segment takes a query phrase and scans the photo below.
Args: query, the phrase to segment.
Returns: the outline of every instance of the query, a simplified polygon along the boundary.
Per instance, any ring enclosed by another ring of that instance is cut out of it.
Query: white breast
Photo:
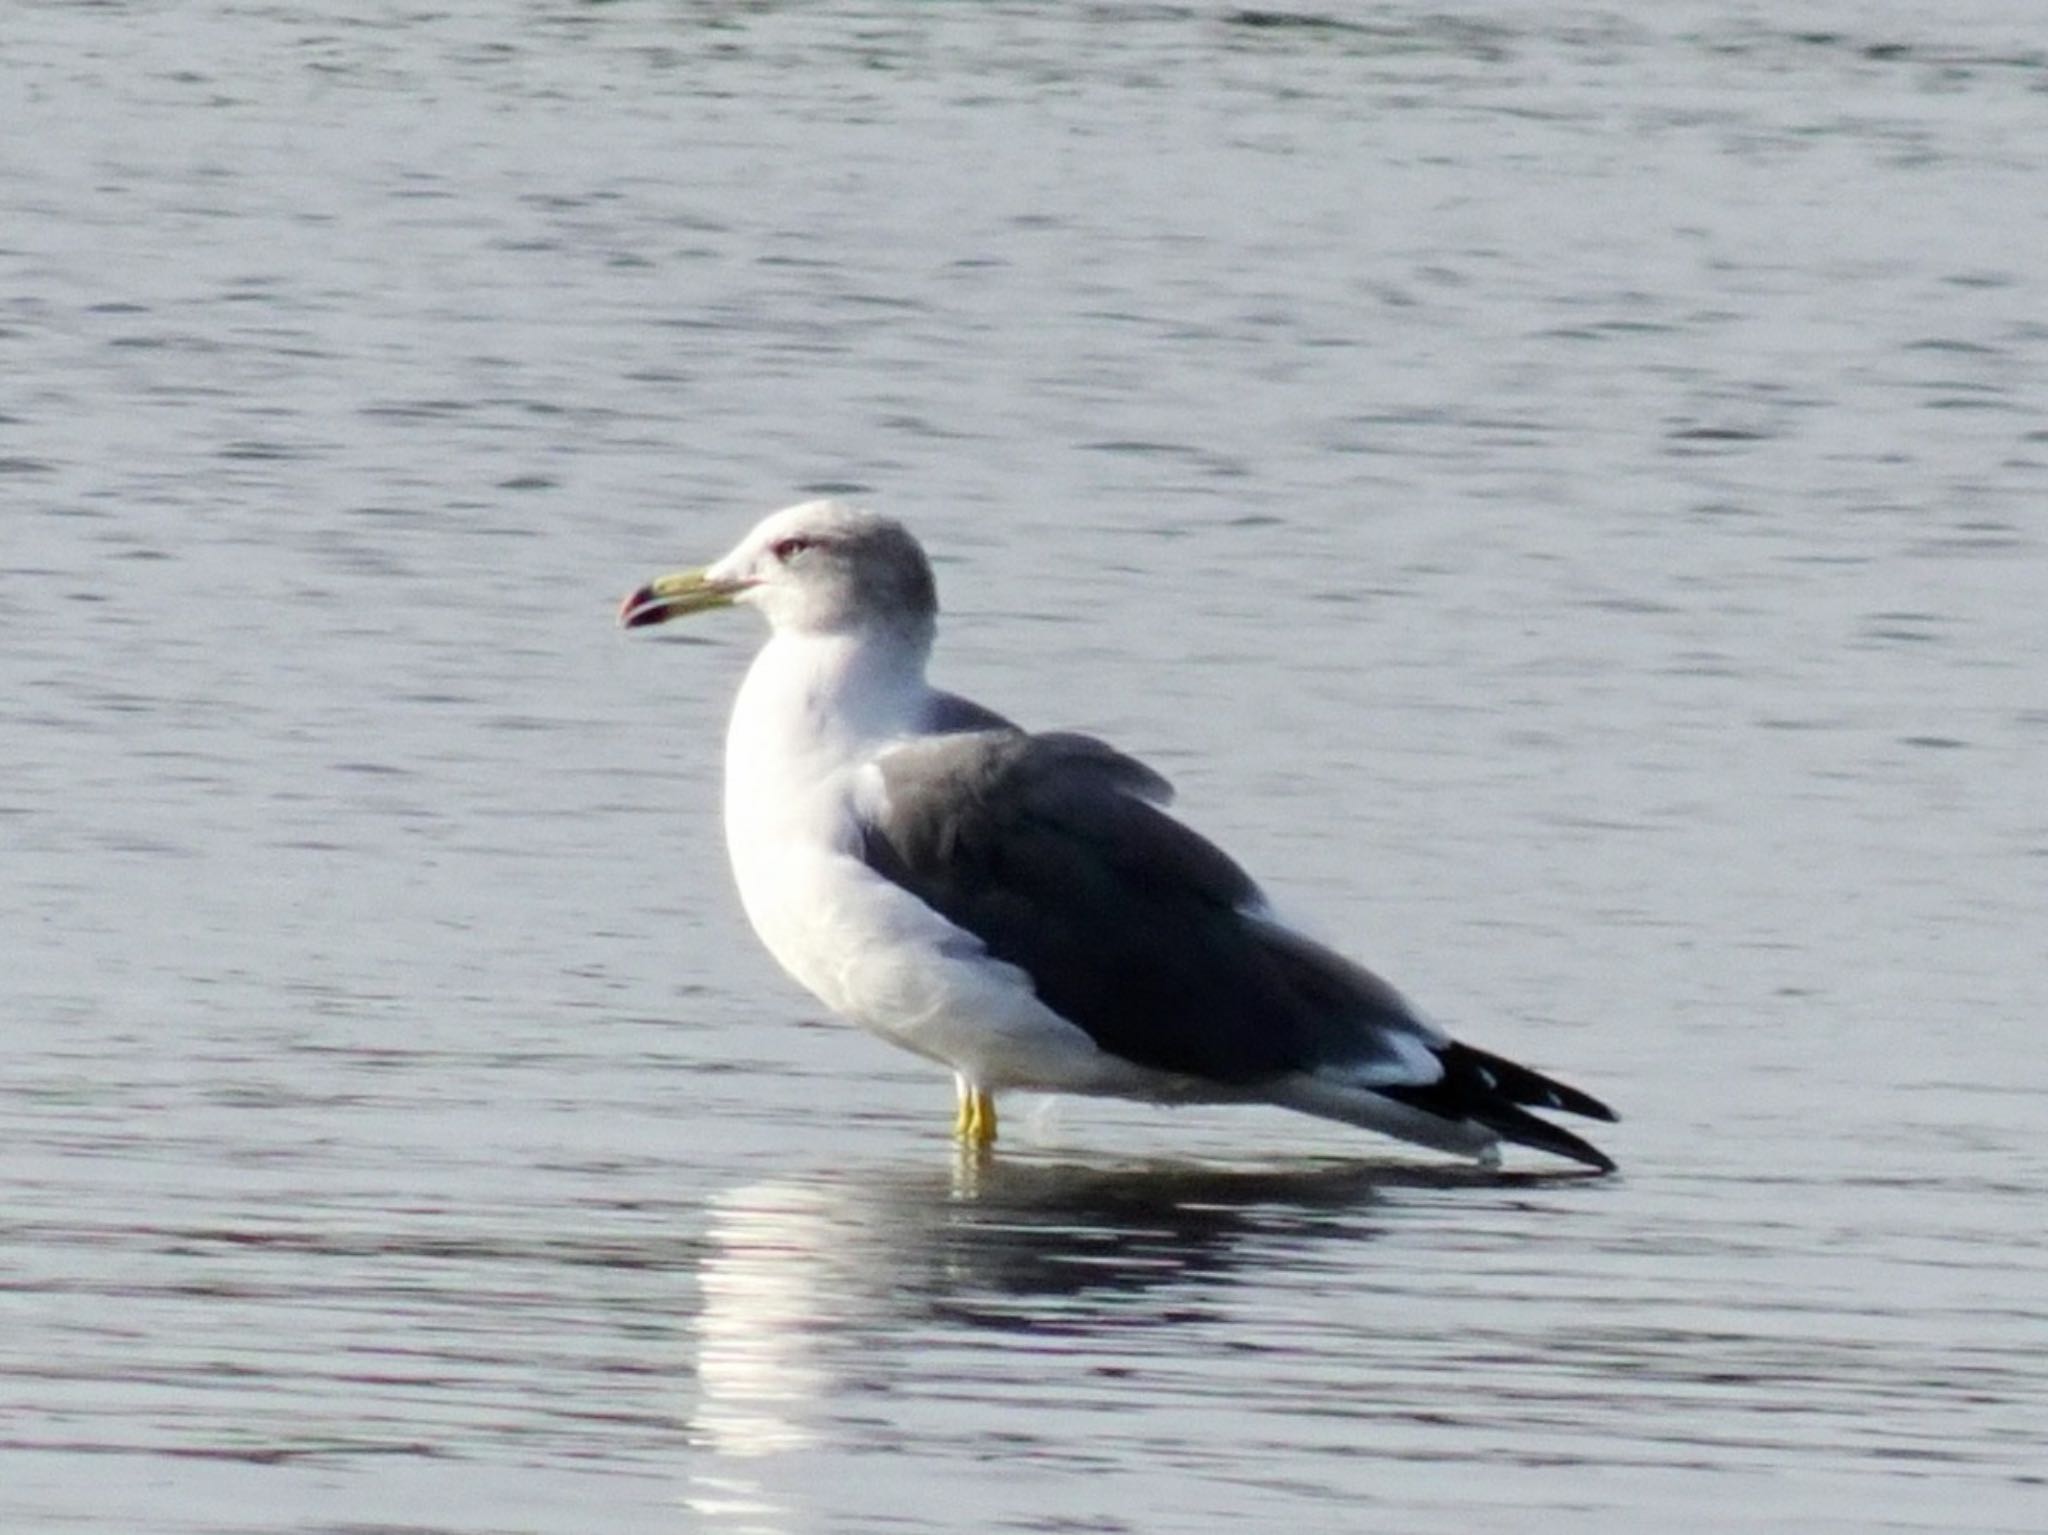
[[[916,719],[923,705],[921,678],[915,698],[845,697],[845,662],[817,641],[776,637],[757,659],[736,701],[728,743],[724,814],[728,846],[743,905],[757,934],[783,969],[833,1011],[898,1045],[962,1071],[984,1087],[1029,1086],[1076,1091],[1106,1091],[1128,1071],[1038,1001],[1022,971],[990,958],[976,939],[861,862],[856,807],[864,770],[875,752],[901,733],[892,718]]]

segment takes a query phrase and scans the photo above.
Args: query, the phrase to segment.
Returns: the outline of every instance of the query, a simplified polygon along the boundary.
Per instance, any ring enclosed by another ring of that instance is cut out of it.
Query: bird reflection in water
[[[877,1395],[919,1380],[927,1386],[968,1379],[973,1359],[946,1353],[997,1333],[1100,1339],[1111,1351],[1140,1348],[1143,1331],[1192,1325],[1219,1315],[1237,1270],[1248,1261],[1316,1265],[1318,1246],[1335,1239],[1352,1263],[1350,1244],[1370,1238],[1379,1191],[1394,1187],[1498,1186],[1542,1180],[1472,1168],[1387,1166],[1346,1161],[1267,1168],[1150,1162],[1107,1167],[965,1157],[949,1172],[929,1167],[839,1170],[736,1188],[713,1203],[702,1265],[693,1438],[704,1457],[693,1480],[692,1509],[720,1530],[768,1533],[805,1522],[784,1504],[796,1489],[773,1470],[778,1459],[813,1449],[855,1450],[861,1429],[834,1416],[856,1410],[871,1425]]]

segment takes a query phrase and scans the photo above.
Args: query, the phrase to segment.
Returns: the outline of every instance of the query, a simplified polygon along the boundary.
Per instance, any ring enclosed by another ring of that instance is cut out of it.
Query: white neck
[[[886,629],[832,634],[775,633],[756,657],[736,698],[729,737],[728,770],[735,766],[735,754],[745,751],[752,772],[764,761],[805,761],[824,772],[915,724],[928,692],[923,673],[929,644],[920,637]]]
[[[837,799],[851,790],[845,775],[884,741],[917,728],[930,697],[923,676],[928,640],[891,629],[830,634],[776,632],[756,657],[736,698],[728,735],[725,794],[728,837],[773,835],[775,826],[789,826],[791,818],[829,813],[823,801]]]
[[[844,843],[853,826],[850,810],[858,769],[880,744],[918,728],[929,706],[923,671],[929,638],[897,630],[834,634],[776,633],[758,654],[738,694],[728,732],[724,806],[728,846],[744,903],[757,929],[779,957],[785,951],[782,930],[787,894],[807,876],[792,874],[789,862]]]

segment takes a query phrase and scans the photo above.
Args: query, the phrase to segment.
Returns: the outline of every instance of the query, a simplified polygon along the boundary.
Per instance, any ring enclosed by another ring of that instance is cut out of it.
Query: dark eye
[[[771,552],[778,561],[786,563],[814,546],[815,540],[804,536],[790,536],[777,540],[771,547]]]

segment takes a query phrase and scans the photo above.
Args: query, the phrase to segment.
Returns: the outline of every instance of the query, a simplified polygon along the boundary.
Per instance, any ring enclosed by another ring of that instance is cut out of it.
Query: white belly
[[[736,704],[728,745],[725,803],[726,836],[742,900],[755,931],[782,967],[829,1008],[892,1043],[943,1063],[982,1088],[1027,1087],[1076,1092],[1141,1092],[1150,1074],[1103,1053],[1086,1034],[1039,1003],[1024,972],[988,957],[979,941],[867,867],[856,855],[860,839],[854,808],[865,761],[918,718],[921,680],[899,699],[885,691],[850,698],[836,678],[847,657],[830,643],[777,636],[756,660]],[[835,709],[822,706],[837,688]]]
[[[728,838],[735,875],[747,917],[768,950],[787,973],[834,1012],[892,1043],[944,1064],[987,1090],[1027,1087],[1070,1092],[1131,1091],[1133,1068],[1101,1052],[1085,1033],[1040,1003],[1023,971],[989,957],[978,940],[854,857],[858,836],[847,795],[814,790],[798,797],[761,795],[736,784],[728,798]]]
[[[798,851],[735,858],[743,901],[754,928],[780,965],[829,1009],[890,1042],[946,1065],[986,1089],[1025,1087],[1079,1092],[1128,1090],[1128,1069],[1039,1002],[1023,972],[989,957],[976,940],[845,852]]]

